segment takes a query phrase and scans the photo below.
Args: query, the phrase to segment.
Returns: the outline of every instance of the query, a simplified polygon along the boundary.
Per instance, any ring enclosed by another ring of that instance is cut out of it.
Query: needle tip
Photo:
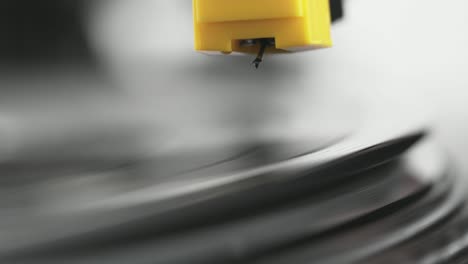
[[[257,58],[252,62],[252,66],[253,64],[255,68],[258,69],[262,61],[261,59]]]

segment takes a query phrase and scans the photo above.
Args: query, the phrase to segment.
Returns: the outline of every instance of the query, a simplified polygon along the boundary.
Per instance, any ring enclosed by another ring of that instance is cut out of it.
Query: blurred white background
[[[250,66],[251,57],[207,56],[193,52],[191,1],[129,0],[102,0],[90,2],[84,19],[94,52],[101,66],[99,73],[73,66],[32,69],[26,74],[8,70],[2,71],[0,80],[2,89],[0,125],[3,125],[3,155],[12,159],[25,154],[38,158],[44,154],[43,148],[70,141],[70,135],[80,139],[94,134],[115,135],[114,139],[96,146],[91,139],[81,151],[67,146],[58,149],[59,156],[71,151],[86,157],[91,148],[103,155],[129,155],[234,142],[289,138],[313,133],[319,138],[327,136],[338,128],[346,132],[361,126],[363,122],[381,122],[382,126],[391,127],[407,120],[422,120],[433,126],[436,135],[452,149],[461,151],[468,147],[463,135],[468,131],[468,108],[464,105],[467,98],[468,35],[467,2],[462,0],[441,1],[435,0],[347,0],[345,19],[333,26],[334,48],[311,52],[267,57],[264,65],[257,71]],[[388,113],[398,117],[389,119]]]
[[[313,52],[267,58],[265,65],[257,72],[247,67],[248,58],[239,59],[230,57],[206,58],[192,52],[190,1],[176,3],[160,1],[141,0],[137,1],[126,1],[112,2],[113,7],[103,5],[98,24],[106,26],[95,33],[104,53],[117,60],[131,57],[158,58],[159,64],[155,65],[156,69],[170,75],[177,74],[191,76],[187,68],[199,73],[191,67],[204,67],[211,62],[218,67],[214,74],[221,80],[215,88],[204,91],[209,95],[217,94],[222,99],[234,100],[234,108],[241,106],[247,97],[255,103],[263,104],[260,110],[279,108],[289,112],[287,119],[299,119],[298,123],[312,123],[312,129],[323,124],[313,123],[321,115],[327,115],[330,111],[342,114],[350,110],[350,102],[359,102],[363,114],[373,120],[378,119],[384,124],[396,120],[385,120],[383,113],[390,111],[402,119],[421,119],[432,125],[439,136],[460,149],[466,148],[463,131],[467,132],[468,109],[465,103],[468,97],[468,19],[465,13],[468,8],[468,2],[461,0],[442,1],[434,0],[350,0],[346,1],[346,18],[332,27],[335,45],[332,49]],[[199,93],[199,86],[209,86],[209,79],[192,80],[188,77],[171,80],[175,85],[182,80],[189,80],[190,88],[183,85],[184,94]],[[330,121],[347,122],[347,117],[332,116]],[[156,89],[151,91],[160,97],[162,91]],[[121,34],[123,28],[128,28],[129,35]],[[275,122],[284,125],[286,121],[276,118]],[[259,119],[271,117],[261,113]],[[206,72],[202,72],[205,77],[214,77]],[[238,92],[237,98],[230,96]],[[231,62],[235,66],[225,66]],[[178,69],[183,64],[184,70]]]

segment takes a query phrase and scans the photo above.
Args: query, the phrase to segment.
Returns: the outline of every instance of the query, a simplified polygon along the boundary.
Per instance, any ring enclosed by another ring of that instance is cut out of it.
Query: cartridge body
[[[259,49],[253,45],[242,45],[246,40],[265,39],[274,39],[274,46],[268,48],[267,52],[291,52],[330,47],[332,43],[330,30],[331,22],[329,0],[193,0],[195,43],[196,51],[229,53],[233,52],[250,53],[256,53]]]

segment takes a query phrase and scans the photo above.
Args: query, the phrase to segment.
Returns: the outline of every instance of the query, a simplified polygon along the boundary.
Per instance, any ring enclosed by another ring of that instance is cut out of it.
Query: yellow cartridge
[[[258,52],[258,39],[271,39],[273,43],[267,48],[267,52],[291,52],[330,47],[332,43],[330,30],[331,22],[329,0],[193,0],[195,43],[196,51],[231,53],[231,52],[254,53]]]

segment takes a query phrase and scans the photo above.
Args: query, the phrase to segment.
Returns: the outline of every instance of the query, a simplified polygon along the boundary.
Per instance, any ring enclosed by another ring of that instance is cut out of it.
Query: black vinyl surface
[[[424,132],[415,131],[377,137],[348,137],[315,151],[284,155],[273,155],[272,163],[266,162],[260,167],[251,167],[248,162],[216,177],[204,177],[226,169],[222,163],[193,171],[181,178],[189,181],[176,185],[172,195],[156,195],[150,199],[110,209],[104,206],[76,211],[74,220],[51,215],[41,219],[43,225],[29,226],[35,232],[44,232],[43,227],[67,224],[68,232],[61,232],[59,227],[43,237],[17,237],[16,244],[2,245],[1,259],[10,263],[136,263],[365,263],[386,263],[390,260],[412,261],[419,260],[436,261],[427,263],[442,263],[432,255],[431,244],[443,251],[437,233],[455,233],[449,230],[463,228],[464,183],[456,171],[447,164],[445,155],[424,137]],[[456,237],[444,240],[446,247],[453,243],[464,245],[465,235],[458,233]],[[449,259],[460,258],[465,252],[461,249],[455,252],[450,248],[440,254],[450,254]],[[432,243],[422,247],[417,242],[424,237]],[[247,155],[265,157],[265,152],[257,150]]]

